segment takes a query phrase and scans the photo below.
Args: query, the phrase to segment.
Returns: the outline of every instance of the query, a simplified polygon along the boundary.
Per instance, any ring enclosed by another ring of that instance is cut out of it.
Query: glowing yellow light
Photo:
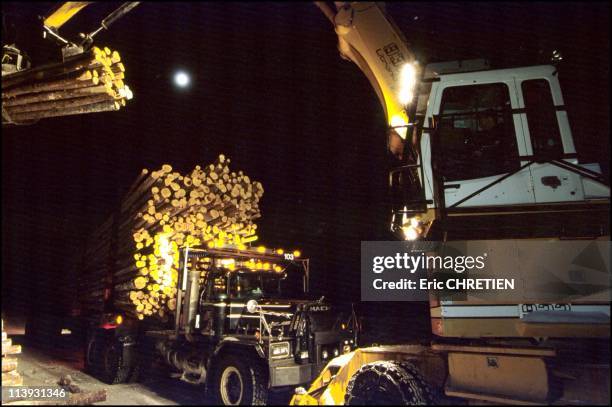
[[[209,241],[207,245],[208,245],[209,248],[214,248],[215,246],[215,242],[213,241]]]
[[[403,115],[404,114],[399,113],[391,117],[390,124],[401,138],[405,140],[406,139],[407,131],[407,127],[404,127],[408,125],[408,124],[406,120]]]
[[[160,234],[158,242],[159,242],[159,254],[163,261],[163,268],[162,273],[169,273],[173,263],[174,263],[173,248],[166,234]]]
[[[122,315],[117,315],[115,321],[117,325],[118,325],[122,324],[123,320],[123,319]]]
[[[263,269],[265,270],[269,270],[270,268],[270,263],[264,263],[263,265]]]
[[[400,75],[400,88],[398,96],[401,104],[406,105],[413,101],[412,100],[414,96],[414,88],[416,83],[416,79],[417,73],[415,66],[411,63],[407,63],[401,68]]]
[[[411,225],[407,226],[403,226],[402,229],[406,240],[413,241],[411,240],[416,240],[418,237],[418,233],[416,228]]]
[[[299,250],[295,250],[293,253],[294,257],[296,257],[296,258],[301,256],[301,252]]]
[[[238,246],[238,250],[246,250],[246,246],[243,244],[239,244]]]
[[[221,265],[229,268],[231,265],[232,269],[231,267],[232,271],[235,264],[235,259],[231,258],[226,258],[228,259],[221,259],[220,262]]]
[[[419,221],[417,217],[414,217],[410,219],[410,225],[415,228],[417,228],[419,225]]]
[[[265,253],[265,249],[266,250],[265,246],[259,246],[257,249],[258,252],[261,253]]]
[[[277,249],[277,251],[276,251],[278,255],[282,255],[284,254],[284,250],[282,249]]]

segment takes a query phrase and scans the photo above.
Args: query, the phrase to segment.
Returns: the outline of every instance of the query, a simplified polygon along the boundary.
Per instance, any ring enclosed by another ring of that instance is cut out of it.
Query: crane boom
[[[415,93],[420,72],[415,56],[408,48],[405,38],[386,11],[383,3],[369,2],[336,2],[337,12],[333,17],[334,26],[339,39],[338,47],[342,57],[355,63],[364,73],[373,87],[384,109],[387,122],[394,131],[390,133],[389,147],[393,153],[401,155],[403,142],[407,137],[409,126],[415,121],[412,117],[416,97]],[[316,5],[330,18],[330,9],[320,3]]]
[[[45,17],[43,24],[47,27],[56,31],[79,12],[87,6],[93,2],[63,2],[57,9],[52,12],[49,16]]]

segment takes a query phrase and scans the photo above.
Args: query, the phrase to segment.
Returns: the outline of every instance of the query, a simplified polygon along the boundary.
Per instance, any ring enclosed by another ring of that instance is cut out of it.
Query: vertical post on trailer
[[[187,263],[189,252],[189,247],[186,247],[182,258],[183,272],[178,276],[177,283],[177,297],[175,315],[175,332],[178,336],[180,325],[180,318],[183,293],[186,288]]]

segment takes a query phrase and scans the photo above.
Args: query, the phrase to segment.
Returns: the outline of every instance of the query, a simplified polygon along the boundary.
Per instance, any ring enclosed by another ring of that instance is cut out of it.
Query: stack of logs
[[[67,58],[61,63],[50,64],[2,76],[2,110],[3,124],[21,124],[32,123],[44,118],[98,112],[119,110],[134,94],[124,82],[125,70],[119,53],[108,48],[93,48],[78,55]]]
[[[260,215],[258,203],[263,194],[262,183],[252,181],[243,171],[234,172],[229,169],[230,160],[221,154],[215,163],[202,167],[198,165],[190,172],[183,175],[166,165],[156,171],[143,170],[130,188],[118,211],[93,233],[88,242],[80,269],[84,278],[79,291],[86,309],[95,310],[102,306],[105,298],[111,298],[115,307],[139,319],[153,316],[166,320],[176,307],[176,291],[179,263],[179,250],[185,247],[229,247],[243,248],[257,239],[255,221]]]
[[[2,320],[2,386],[21,386],[23,383],[23,378],[17,371],[17,359],[13,355],[21,353],[21,346],[13,344],[11,339],[9,339],[4,329]]]

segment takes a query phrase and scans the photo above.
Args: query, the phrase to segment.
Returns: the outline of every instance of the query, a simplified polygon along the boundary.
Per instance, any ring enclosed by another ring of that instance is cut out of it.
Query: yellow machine
[[[514,244],[536,240],[551,241],[580,239],[587,246],[596,240],[605,266],[587,278],[609,280],[609,188],[597,164],[578,163],[555,67],[539,66],[492,70],[483,59],[421,65],[407,48],[402,35],[380,4],[336,2],[336,11],[323,3],[316,3],[335,26],[341,55],[353,61],[368,77],[384,107],[389,126],[389,149],[402,163],[390,172],[390,185],[394,200],[391,228],[403,240],[467,241],[471,245],[493,245],[481,239],[503,239],[501,248],[509,248],[497,258],[504,264],[514,268]],[[591,292],[574,296],[564,304],[505,303],[499,299],[464,298],[453,302],[430,296],[431,322],[434,339],[430,346],[404,344],[361,348],[331,360],[310,387],[296,389],[291,405],[393,404],[433,404],[442,397],[501,404],[609,403],[609,376],[608,351],[610,324],[609,284],[604,284],[596,295]],[[479,130],[487,124],[480,116],[485,109],[495,112],[489,123],[510,123],[504,135],[508,144],[478,145]],[[562,256],[578,256],[572,252],[540,257],[545,267],[552,267]],[[523,262],[521,271],[529,282],[529,273],[538,272],[537,262]],[[534,92],[548,97],[550,105],[533,103]],[[480,99],[481,106],[473,106],[469,100]]]

